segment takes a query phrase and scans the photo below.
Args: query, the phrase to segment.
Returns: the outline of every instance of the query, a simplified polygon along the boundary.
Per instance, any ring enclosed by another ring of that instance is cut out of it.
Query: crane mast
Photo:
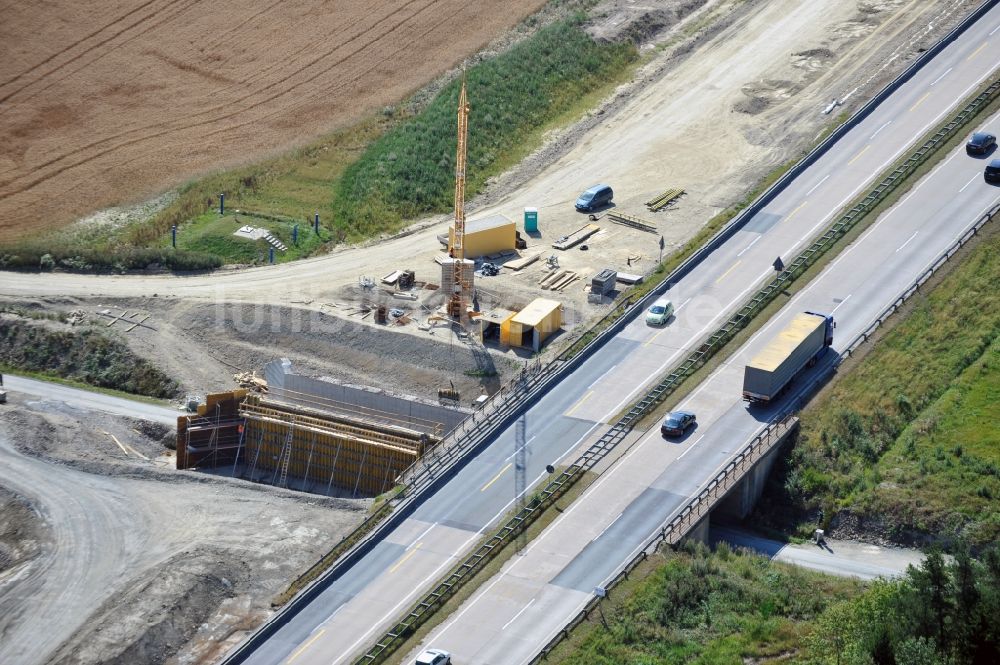
[[[453,318],[461,319],[465,314],[470,288],[465,272],[465,254],[464,250],[465,224],[464,200],[465,196],[467,141],[469,105],[467,99],[466,84],[463,79],[458,106],[458,131],[456,157],[455,186],[455,207],[454,230],[451,252],[453,271],[453,292],[450,297],[448,311]]]

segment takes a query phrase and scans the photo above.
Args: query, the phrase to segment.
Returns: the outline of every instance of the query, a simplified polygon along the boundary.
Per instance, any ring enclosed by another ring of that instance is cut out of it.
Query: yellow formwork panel
[[[255,473],[271,471],[276,482],[281,478],[285,457],[288,456],[287,479],[304,479],[367,495],[379,494],[391,488],[396,477],[416,460],[421,451],[421,442],[366,429],[258,407],[244,410],[247,421],[242,463]],[[293,434],[289,440],[289,428]]]

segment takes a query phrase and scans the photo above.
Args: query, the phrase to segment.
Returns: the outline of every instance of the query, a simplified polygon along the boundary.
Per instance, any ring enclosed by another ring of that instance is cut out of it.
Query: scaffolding
[[[335,488],[353,497],[377,495],[390,489],[399,475],[419,458],[427,447],[439,441],[440,436],[391,424],[353,421],[342,415],[325,413],[308,407],[270,401],[264,396],[239,391],[208,396],[207,404],[199,407],[199,415],[179,418],[177,468],[216,467],[232,464],[232,475],[291,489],[323,488],[327,495]]]
[[[325,484],[328,494],[333,486],[350,492],[351,496],[380,494],[391,488],[397,476],[419,457],[428,438],[417,433],[406,436],[289,411],[276,405],[265,405],[249,399],[240,406],[240,413],[246,423],[244,459],[253,461],[242,470],[251,479],[262,480],[287,488],[289,475],[301,480],[301,490],[310,482]]]

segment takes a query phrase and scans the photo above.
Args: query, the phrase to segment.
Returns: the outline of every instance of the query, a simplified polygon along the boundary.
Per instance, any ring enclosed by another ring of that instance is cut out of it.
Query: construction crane
[[[465,196],[467,140],[469,105],[467,99],[466,84],[463,78],[458,107],[458,132],[456,156],[455,187],[455,212],[453,240],[450,253],[453,271],[453,290],[448,303],[448,315],[460,321],[464,317],[471,287],[468,281],[465,270],[466,261],[464,252],[465,224],[464,200]]]

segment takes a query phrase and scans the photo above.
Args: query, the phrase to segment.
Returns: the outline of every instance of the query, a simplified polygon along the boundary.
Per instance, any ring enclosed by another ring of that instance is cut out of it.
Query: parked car
[[[691,427],[695,425],[696,421],[696,417],[694,413],[683,411],[675,411],[668,414],[661,426],[661,434],[665,436],[681,436]]]
[[[449,652],[443,650],[431,648],[426,650],[416,658],[415,665],[451,665],[451,656]]]
[[[996,183],[1000,182],[1000,159],[993,159],[986,167],[984,173],[984,178],[987,183]]]
[[[657,326],[665,324],[669,320],[673,313],[674,309],[672,303],[669,299],[663,298],[657,300],[647,311],[645,320],[647,324]]]
[[[971,155],[985,155],[995,148],[996,144],[996,136],[983,132],[975,132],[966,145],[967,153]]]
[[[601,184],[594,186],[583,192],[577,200],[575,206],[578,211],[589,212],[606,206],[612,201],[613,195],[612,188],[607,185]]]

